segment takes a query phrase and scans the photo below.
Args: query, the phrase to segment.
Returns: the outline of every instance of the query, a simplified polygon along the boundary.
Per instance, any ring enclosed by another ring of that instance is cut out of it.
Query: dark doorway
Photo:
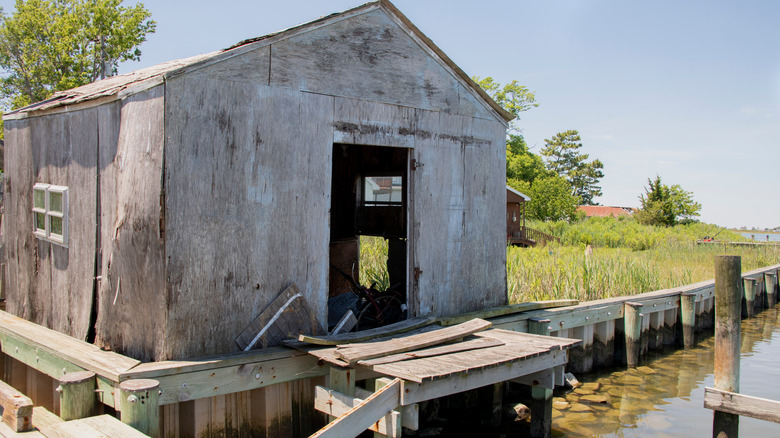
[[[330,220],[330,257],[329,296],[333,303],[335,297],[355,291],[357,285],[379,291],[392,290],[401,302],[406,301],[407,243],[407,206],[409,149],[404,148],[339,144],[334,144]],[[338,319],[344,311],[329,305],[329,324]],[[361,241],[364,248],[372,253],[381,252],[381,257],[364,255],[361,262]],[[361,274],[361,263],[373,266],[364,266]]]

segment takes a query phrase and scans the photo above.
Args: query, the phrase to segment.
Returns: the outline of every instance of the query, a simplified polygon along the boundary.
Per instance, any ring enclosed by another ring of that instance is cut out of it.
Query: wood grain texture
[[[741,416],[745,416],[775,423],[780,423],[780,402],[772,400],[719,390],[714,388],[705,387],[704,408],[711,409],[717,411]]]
[[[504,264],[506,257],[503,219],[505,214],[505,184],[494,169],[503,168],[505,159],[503,126],[449,114],[418,111],[414,158],[424,165],[411,173],[414,206],[411,233],[414,256],[409,278],[417,278],[408,304],[412,315],[452,315],[506,304]],[[418,268],[421,273],[415,277],[413,268]]]
[[[361,398],[353,397],[328,388],[317,386],[315,394],[315,409],[335,418],[345,414],[364,400]],[[392,411],[367,428],[369,430],[382,433],[383,435],[395,437],[400,436],[401,424],[401,414],[396,411]],[[371,395],[373,393],[368,393],[365,398]]]
[[[6,146],[8,174],[5,218],[9,218],[4,225],[9,263],[8,311],[81,339],[85,339],[89,326],[89,309],[94,274],[96,178],[97,113],[94,109],[11,123],[6,141],[14,143]],[[69,199],[68,216],[69,244],[65,247],[32,237],[32,185],[37,182],[67,186]]]
[[[356,436],[368,428],[371,424],[376,422],[389,413],[395,408],[400,405],[400,396],[402,385],[401,379],[394,379],[392,382],[380,389],[364,400],[354,406],[348,411],[337,418],[337,419],[315,433],[311,437],[319,437],[323,438],[330,437],[336,438],[352,436]]]
[[[400,337],[395,339],[365,343],[358,343],[339,345],[336,350],[336,355],[351,364],[356,362],[394,354],[406,352],[444,343],[470,335],[479,331],[485,330],[491,326],[490,322],[478,319],[473,320],[454,326],[443,328],[425,333]]]
[[[102,415],[93,417],[48,425],[41,427],[41,432],[48,438],[71,438],[75,437],[94,438],[140,438],[148,436],[129,426],[109,415]]]
[[[33,401],[16,389],[0,380],[0,405],[3,409],[2,414],[2,421],[16,432],[26,431],[32,429]]]
[[[343,20],[277,42],[272,44],[270,84],[299,90],[446,112],[487,118],[498,120],[497,116],[478,100],[442,62],[428,52],[383,10],[374,10],[347,20]]]
[[[245,351],[257,348],[264,348],[279,345],[285,340],[302,333],[317,335],[324,332],[308,304],[301,294],[297,286],[293,283],[282,291],[280,295],[240,334],[236,341],[240,349]]]
[[[165,341],[166,313],[168,298],[164,292],[165,271],[164,242],[161,232],[161,210],[163,143],[163,87],[159,86],[121,101],[101,107],[98,121],[100,134],[100,270],[96,332],[96,343],[140,360],[160,360],[165,358]]]
[[[328,236],[328,215],[332,142],[332,100],[326,97],[241,83],[184,76],[168,82],[166,112],[167,139],[165,164],[167,281],[169,314],[167,359],[228,352],[233,349],[233,341],[290,281],[296,283],[322,325],[326,320]],[[220,296],[218,306],[205,306],[216,296]],[[192,320],[205,321],[209,324],[191,324]]]

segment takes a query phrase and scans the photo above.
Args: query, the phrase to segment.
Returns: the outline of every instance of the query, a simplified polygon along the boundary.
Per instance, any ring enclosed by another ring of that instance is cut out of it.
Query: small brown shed
[[[5,235],[8,312],[142,360],[162,360],[234,351],[234,339],[291,282],[296,283],[321,323],[326,322],[330,264],[356,257],[356,237],[365,233],[393,239],[394,265],[401,270],[410,315],[445,315],[505,304],[505,242],[499,217],[504,208],[505,132],[509,116],[387,0],[381,0],[205,55],[174,61],[73,89],[4,116],[7,160]],[[395,178],[396,184],[379,188],[397,192],[386,200],[366,195],[370,178]]]

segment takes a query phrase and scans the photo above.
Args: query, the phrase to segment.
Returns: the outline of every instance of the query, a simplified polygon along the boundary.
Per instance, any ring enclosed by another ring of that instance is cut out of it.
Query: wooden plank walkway
[[[347,368],[369,371],[375,375],[382,375],[395,379],[393,397],[380,403],[372,401],[388,390],[382,388],[364,400],[341,393],[331,388],[320,388],[315,403],[317,409],[341,416],[320,431],[318,436],[342,436],[355,436],[370,425],[378,426],[381,419],[383,430],[390,436],[395,436],[389,415],[392,410],[417,403],[543,372],[550,375],[549,386],[554,386],[556,380],[553,376],[567,360],[566,350],[582,342],[576,339],[558,338],[489,328],[491,323],[479,318],[458,325],[444,328],[426,327],[417,331],[380,338],[372,342],[332,346],[312,345],[295,345],[332,366],[335,373],[345,373]],[[339,401],[340,411],[334,408],[334,400]]]

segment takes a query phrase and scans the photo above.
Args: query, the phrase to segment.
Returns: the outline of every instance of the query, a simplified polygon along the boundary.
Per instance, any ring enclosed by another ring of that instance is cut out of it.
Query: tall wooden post
[[[97,382],[95,373],[90,371],[77,372],[69,373],[59,378],[59,385],[56,390],[59,394],[60,404],[60,416],[63,420],[68,421],[93,416],[97,414],[97,399],[95,391]]]
[[[714,385],[715,389],[737,393],[739,392],[740,355],[741,331],[741,258],[737,256],[729,256],[725,255],[715,257],[715,311],[716,315],[715,336],[715,354]],[[713,419],[713,438],[737,438],[739,429],[739,415],[715,411]]]
[[[747,277],[743,279],[744,293],[744,306],[742,312],[743,317],[751,317],[755,315],[756,286],[756,279],[754,278]]]
[[[119,402],[121,414],[121,421],[146,434],[152,437],[158,437],[160,433],[159,420],[159,381],[148,379],[135,379],[125,381],[120,384],[120,398]]]
[[[553,390],[534,386],[530,388],[532,399],[529,408],[531,412],[530,436],[536,438],[547,438],[551,436],[552,422],[552,406]],[[532,319],[528,319],[528,333],[549,336],[552,328],[550,319]]]
[[[680,307],[680,318],[682,323],[683,335],[683,341],[684,347],[692,347],[695,342],[696,312],[696,294],[681,294],[680,299],[681,300]]]
[[[764,280],[765,285],[767,301],[767,307],[769,308],[773,307],[777,303],[776,286],[776,280],[775,273],[765,272],[764,274],[765,282]]]
[[[626,348],[626,362],[628,367],[632,368],[637,366],[641,349],[641,335],[643,324],[642,304],[629,302],[624,303],[624,325]]]

